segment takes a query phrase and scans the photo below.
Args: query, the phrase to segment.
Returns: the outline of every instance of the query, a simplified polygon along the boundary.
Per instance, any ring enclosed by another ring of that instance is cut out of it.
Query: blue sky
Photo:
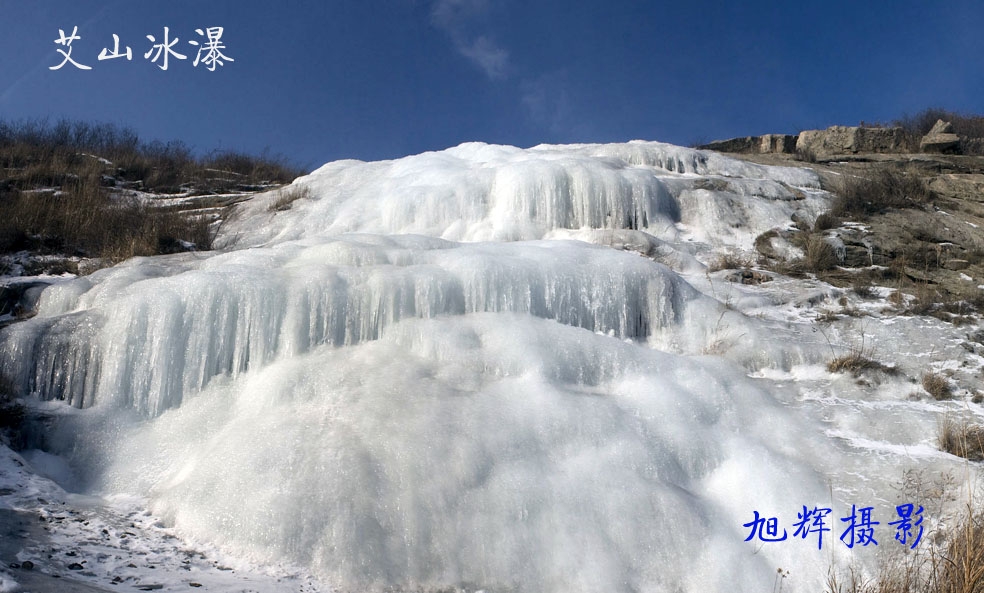
[[[277,153],[310,168],[338,158],[381,159],[438,149],[473,140],[518,145],[651,139],[682,144],[734,136],[887,120],[934,105],[971,113],[984,111],[984,3],[961,0],[946,2],[705,2],[449,0],[278,1],[242,0],[184,1],[0,0],[0,118],[68,117],[132,126],[144,139],[180,139],[197,150],[226,149]],[[224,53],[234,60],[212,71],[192,64],[198,50],[188,40],[205,41],[194,30],[223,26]],[[147,34],[162,42],[165,25],[186,60],[170,59],[167,72],[143,56],[152,46]],[[77,25],[80,38],[71,43],[72,59],[93,69],[84,72],[69,64],[52,71],[63,59],[54,40]],[[100,50],[113,47],[113,33],[132,50],[133,59],[97,60]]]

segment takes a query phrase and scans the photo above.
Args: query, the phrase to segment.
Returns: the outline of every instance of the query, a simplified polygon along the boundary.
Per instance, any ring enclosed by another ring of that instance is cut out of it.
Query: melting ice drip
[[[223,231],[221,252],[140,259],[46,290],[38,317],[0,333],[0,369],[43,399],[60,399],[82,409],[74,452],[94,488],[150,495],[155,509],[190,536],[214,541],[257,559],[305,564],[343,590],[465,587],[536,592],[702,590],[739,586],[760,590],[771,582],[774,558],[748,558],[738,519],[755,503],[786,501],[824,489],[800,449],[819,446],[798,430],[799,439],[772,434],[771,425],[797,422],[726,363],[665,353],[651,348],[656,334],[703,335],[721,309],[653,257],[684,268],[692,260],[684,239],[749,245],[753,236],[799,212],[810,218],[824,203],[812,173],[740,163],[712,154],[654,143],[521,149],[477,144],[381,163],[334,162],[295,182],[312,190],[287,212],[269,212],[274,195],[254,199]],[[743,483],[769,484],[753,494]]]

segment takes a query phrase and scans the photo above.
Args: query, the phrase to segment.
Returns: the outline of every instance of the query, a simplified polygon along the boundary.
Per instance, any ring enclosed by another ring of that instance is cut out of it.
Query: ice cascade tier
[[[634,254],[568,241],[498,244],[457,244],[421,237],[348,236],[307,244],[289,243],[272,248],[230,252],[201,260],[195,255],[156,261],[139,259],[45,291],[41,315],[0,335],[4,374],[47,399],[62,399],[78,407],[109,401],[152,416],[179,404],[217,376],[233,376],[324,344],[340,346],[378,339],[385,328],[402,319],[482,312],[519,312],[623,338],[645,339],[654,331],[712,315],[718,305],[700,295],[665,266]]]
[[[470,143],[444,151],[379,162],[339,161],[324,166],[293,184],[294,195],[312,197],[297,199],[286,212],[270,212],[282,195],[279,191],[245,206],[243,217],[227,225],[221,243],[232,246],[256,246],[286,240],[348,232],[424,234],[457,241],[524,240],[544,238],[557,229],[643,229],[662,238],[677,239],[681,225],[700,241],[751,245],[756,233],[787,223],[794,212],[810,221],[826,203],[816,173],[803,169],[761,166],[729,159],[716,154],[657,143],[635,142],[626,144],[562,146],[540,146],[528,149]]]

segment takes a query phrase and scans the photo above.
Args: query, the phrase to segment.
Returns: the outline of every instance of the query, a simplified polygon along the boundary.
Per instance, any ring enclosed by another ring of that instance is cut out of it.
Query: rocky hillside
[[[824,188],[839,196],[832,209],[813,224],[797,223],[796,228],[772,231],[755,243],[763,266],[783,268],[785,263],[776,251],[774,241],[784,241],[804,249],[821,238],[830,257],[809,262],[806,270],[786,267],[785,272],[815,272],[834,285],[852,286],[862,293],[872,284],[894,287],[899,290],[898,302],[912,312],[923,313],[958,323],[969,321],[984,305],[984,194],[984,156],[909,151],[901,128],[834,128],[822,131],[808,131],[779,143],[780,151],[774,151],[776,134],[751,140],[739,139],[714,144],[733,150],[728,155],[757,163],[810,168],[820,175]],[[943,121],[920,141],[923,148],[961,141]],[[794,140],[799,152],[785,150]]]
[[[0,223],[0,276],[82,273],[132,257],[209,248],[222,208],[259,191],[287,183],[302,173],[278,159],[231,152],[214,152],[200,157],[182,142],[142,142],[132,130],[111,125],[69,121],[7,122],[0,120]]]
[[[227,152],[197,156],[183,143],[142,143],[132,131],[111,125],[63,121],[52,124],[45,122],[0,122],[0,244],[0,326],[32,314],[33,305],[41,291],[59,276],[83,275],[132,257],[209,249],[228,207],[252,195],[287,183],[302,173],[277,159]]]

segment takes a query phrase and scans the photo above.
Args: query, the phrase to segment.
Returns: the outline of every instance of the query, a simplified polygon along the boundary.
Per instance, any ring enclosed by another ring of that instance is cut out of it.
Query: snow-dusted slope
[[[829,199],[810,171],[750,165],[709,153],[654,143],[541,147],[529,149],[474,144],[382,163],[333,162],[294,183],[309,194],[277,212],[275,191],[243,205],[219,237],[225,251],[139,259],[44,291],[39,316],[0,332],[0,370],[41,399],[60,399],[78,408],[49,436],[53,447],[69,457],[85,491],[146,495],[153,509],[185,536],[205,540],[259,562],[301,564],[343,591],[476,589],[533,592],[767,591],[779,566],[802,569],[804,591],[824,577],[815,547],[803,542],[763,548],[744,541],[753,511],[788,516],[802,505],[867,503],[856,496],[884,496],[895,472],[855,453],[856,438],[908,446],[908,438],[858,427],[855,404],[838,401],[828,416],[821,401],[747,375],[794,381],[797,373],[825,375],[819,366],[838,340],[814,335],[788,311],[761,313],[777,302],[794,302],[782,289],[724,294],[700,262],[713,247],[749,248],[758,233],[817,215]]]

